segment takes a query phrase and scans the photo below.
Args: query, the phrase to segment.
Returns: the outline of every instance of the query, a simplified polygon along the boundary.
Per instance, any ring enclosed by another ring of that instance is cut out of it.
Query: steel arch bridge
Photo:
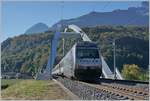
[[[78,37],[81,36],[82,40],[85,41],[90,41],[90,42],[92,41],[82,29],[75,25],[68,25],[68,27],[64,29],[66,30],[63,32],[59,32],[58,30],[55,34],[51,43],[51,52],[49,56],[48,61],[46,68],[43,73],[38,72],[36,78],[37,79],[47,80],[52,79],[52,71],[54,63],[56,57],[57,49],[57,45],[60,38],[63,37],[71,35],[78,36]],[[102,62],[102,71],[104,78],[108,78],[113,79],[114,77],[114,75],[107,64],[103,57],[104,56],[101,56]],[[116,67],[116,75],[117,79],[121,79],[121,80],[123,79],[118,69]],[[68,29],[72,29],[74,31],[72,32],[67,32]]]

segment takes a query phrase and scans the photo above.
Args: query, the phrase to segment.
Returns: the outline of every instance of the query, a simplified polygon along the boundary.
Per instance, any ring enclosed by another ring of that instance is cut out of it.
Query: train
[[[58,64],[54,67],[52,71],[52,75],[60,75],[64,76],[68,78],[82,80],[93,80],[98,79],[101,75],[102,77],[102,63],[99,49],[97,44],[93,42],[86,41],[83,41],[75,43],[71,49]]]

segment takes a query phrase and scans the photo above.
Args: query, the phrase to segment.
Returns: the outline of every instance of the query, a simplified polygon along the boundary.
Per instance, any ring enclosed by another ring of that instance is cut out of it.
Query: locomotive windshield
[[[99,58],[99,54],[98,49],[77,49],[77,58]]]

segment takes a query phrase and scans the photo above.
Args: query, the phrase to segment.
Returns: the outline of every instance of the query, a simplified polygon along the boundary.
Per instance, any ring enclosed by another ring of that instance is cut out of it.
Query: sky
[[[109,0],[108,2],[102,1],[91,1],[85,2],[81,1],[75,2],[64,1],[63,3],[59,1],[3,1],[1,5],[2,5],[1,9],[2,13],[1,15],[2,21],[2,33],[1,42],[9,37],[12,37],[17,36],[24,33],[25,31],[33,25],[40,22],[47,24],[50,27],[57,22],[62,19],[66,19],[78,17],[82,15],[86,14],[92,11],[103,12],[108,12],[112,11],[116,9],[126,9],[129,7],[139,7],[141,2],[141,1],[117,1],[110,2]]]

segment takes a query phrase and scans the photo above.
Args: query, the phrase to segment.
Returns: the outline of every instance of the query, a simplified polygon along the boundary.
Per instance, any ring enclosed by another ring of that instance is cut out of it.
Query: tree
[[[146,70],[141,70],[141,72],[139,78],[140,80],[145,81],[149,81],[149,68]]]
[[[124,78],[126,79],[133,80],[139,80],[140,71],[140,67],[139,69],[138,65],[133,64],[129,65],[131,64],[127,64],[123,65],[122,73]]]

